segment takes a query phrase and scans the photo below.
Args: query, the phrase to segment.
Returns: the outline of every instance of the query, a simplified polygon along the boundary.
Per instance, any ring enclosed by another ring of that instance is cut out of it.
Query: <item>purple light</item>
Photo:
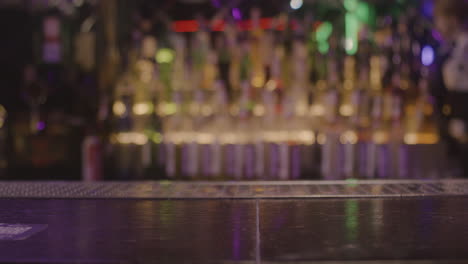
[[[240,9],[238,8],[233,8],[232,11],[232,16],[237,20],[238,20],[242,19],[242,15]]]
[[[212,0],[212,3],[214,7],[218,8],[222,7],[221,6],[220,0]]]
[[[37,123],[37,129],[40,131],[44,130],[46,125],[45,126],[45,122],[41,121]]]
[[[439,42],[443,41],[442,40],[442,37],[440,33],[438,31],[434,29],[431,33],[432,33],[432,37]]]
[[[233,260],[240,260],[241,239],[241,216],[242,212],[237,209],[231,216],[233,217],[232,222],[234,226],[233,231],[233,245],[232,250]]]
[[[434,61],[434,49],[430,46],[424,46],[421,53],[421,61],[424,66],[430,66]]]

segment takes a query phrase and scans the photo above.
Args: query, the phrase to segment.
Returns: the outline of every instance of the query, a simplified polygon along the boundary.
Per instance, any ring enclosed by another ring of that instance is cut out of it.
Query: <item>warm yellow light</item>
[[[152,110],[153,107],[151,103],[136,103],[133,107],[133,111],[135,115],[143,115],[150,114]]]
[[[149,72],[142,72],[140,76],[140,80],[145,83],[149,83],[152,79],[152,74]]]
[[[314,116],[323,116],[325,113],[325,109],[323,105],[319,104],[315,104],[311,106],[310,111],[311,115]]]
[[[263,86],[265,81],[263,76],[261,75],[257,75],[253,77],[251,83],[253,87],[259,88]]]
[[[354,82],[352,80],[348,79],[349,80],[345,80],[344,83],[344,89],[347,90],[352,90],[354,85]]]
[[[307,104],[303,103],[299,103],[298,105],[297,103],[296,110],[296,114],[299,116],[305,116],[307,113],[308,108]]]
[[[321,91],[322,91],[326,90],[327,86],[327,82],[324,80],[320,80],[316,83],[318,84],[316,85],[318,90]]]
[[[323,133],[319,133],[317,137],[317,142],[321,145],[325,144],[326,142],[326,135]]]
[[[120,101],[116,101],[113,105],[113,111],[114,115],[118,116],[122,116],[124,115],[126,111],[126,107],[124,103]]]
[[[213,142],[214,142],[215,138],[213,134],[209,133],[198,133],[197,138],[197,142],[200,144],[209,144]]]
[[[209,116],[213,114],[213,110],[211,106],[209,105],[203,105],[201,108],[201,112],[203,116]]]
[[[237,134],[228,132],[226,133],[221,134],[220,139],[221,143],[224,144],[235,144],[236,142],[236,135]]]
[[[433,106],[429,104],[426,104],[424,107],[424,114],[429,116],[433,114]]]
[[[388,142],[389,137],[388,133],[382,131],[378,131],[373,134],[373,141],[378,144],[383,144],[387,142]]]
[[[297,137],[302,143],[307,145],[311,145],[315,143],[315,136],[314,132],[305,130],[303,131],[299,131],[297,135]]]
[[[231,115],[233,116],[237,116],[240,112],[240,109],[238,105],[232,105],[229,110]]]
[[[277,82],[274,80],[270,80],[266,83],[265,87],[267,90],[272,91],[276,89],[277,87]]]
[[[339,111],[342,116],[348,117],[353,115],[354,113],[354,107],[352,105],[348,104],[344,104],[340,107]]]
[[[380,57],[376,56],[372,56],[371,60],[370,61],[370,81],[372,89],[377,90],[381,90],[381,79],[382,81],[381,74],[381,62]]]
[[[129,144],[144,145],[148,142],[148,138],[145,134],[136,132],[124,132],[120,133],[115,134],[115,140],[117,143],[124,144]]]
[[[345,132],[340,136],[340,142],[343,144],[356,144],[358,141],[358,137],[356,133],[353,131],[349,130]]]
[[[193,136],[192,133],[188,132],[169,132],[164,135],[164,138],[165,142],[176,144],[180,144],[184,142],[189,142],[193,140]]]
[[[410,145],[414,145],[419,144],[426,145],[437,144],[439,141],[439,136],[435,133],[419,133],[413,132],[411,133],[406,133],[404,136],[404,143]]]
[[[265,107],[262,105],[256,105],[253,110],[254,115],[259,117],[264,115],[265,113]]]
[[[151,62],[143,60],[141,60],[137,62],[137,66],[140,72],[140,80],[145,83],[146,83],[150,82],[153,76],[154,65]]]
[[[288,137],[288,132],[284,131],[274,131],[269,132],[265,132],[263,133],[263,137],[266,142],[278,143],[283,142],[287,142],[289,138]]]
[[[276,135],[275,137],[275,141],[278,142],[287,142],[289,138],[288,136],[289,136],[288,132],[284,131],[280,131],[274,134]]]
[[[416,145],[418,142],[418,137],[416,133],[407,133],[406,135],[405,133],[404,140],[405,144],[412,145]]]

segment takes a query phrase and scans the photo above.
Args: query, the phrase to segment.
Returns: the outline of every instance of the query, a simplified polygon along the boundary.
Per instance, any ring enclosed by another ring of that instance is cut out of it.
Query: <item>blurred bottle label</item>
[[[96,37],[94,32],[81,32],[76,36],[75,43],[75,62],[84,70],[89,72],[93,70],[95,66],[95,45]]]
[[[83,158],[82,179],[85,181],[97,181],[102,180],[102,146],[100,141],[97,136],[89,136],[85,138],[83,143],[82,150]]]
[[[45,63],[58,63],[62,60],[62,56],[61,37],[60,36],[61,27],[59,17],[51,16],[44,19],[43,26],[43,30],[44,38],[42,58]]]

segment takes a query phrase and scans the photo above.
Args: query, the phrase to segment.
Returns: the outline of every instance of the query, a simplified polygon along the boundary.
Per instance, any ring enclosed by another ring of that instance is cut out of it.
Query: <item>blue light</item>
[[[425,16],[431,18],[433,17],[434,13],[434,2],[430,0],[425,0],[423,3],[422,7],[422,11]]]
[[[434,51],[434,49],[430,46],[424,46],[421,53],[421,61],[424,66],[431,66],[434,61],[435,56]]]

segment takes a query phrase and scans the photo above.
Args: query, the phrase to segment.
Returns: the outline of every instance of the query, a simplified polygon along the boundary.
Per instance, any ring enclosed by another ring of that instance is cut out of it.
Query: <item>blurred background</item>
[[[0,167],[0,180],[282,180],[313,179],[317,180],[440,178],[460,177],[459,153],[452,155],[439,126],[451,112],[449,105],[439,104],[431,92],[432,77],[437,73],[437,58],[443,47],[442,37],[434,28],[434,2],[430,0],[164,0],[157,1],[90,0],[1,0],[0,5]]]

